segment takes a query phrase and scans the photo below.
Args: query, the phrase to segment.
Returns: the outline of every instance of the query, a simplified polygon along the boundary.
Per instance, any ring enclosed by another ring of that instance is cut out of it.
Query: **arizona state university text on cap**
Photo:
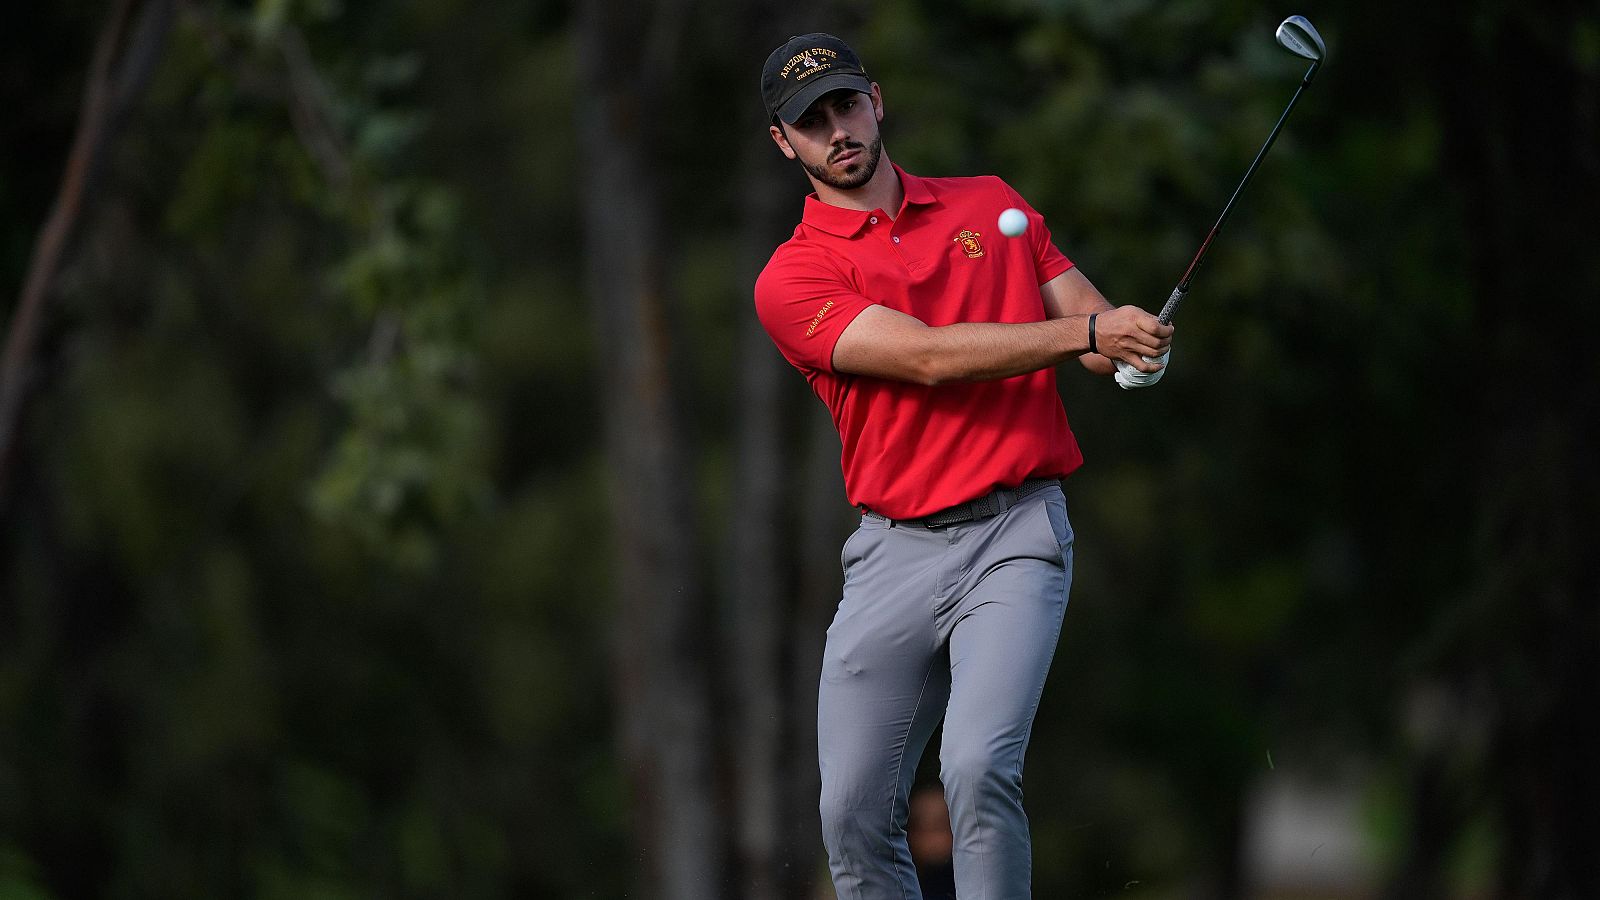
[[[825,33],[813,33],[792,38],[769,56],[763,68],[761,90],[768,114],[791,124],[819,97],[830,91],[843,88],[869,94],[871,85],[858,58],[852,49],[840,39]]]

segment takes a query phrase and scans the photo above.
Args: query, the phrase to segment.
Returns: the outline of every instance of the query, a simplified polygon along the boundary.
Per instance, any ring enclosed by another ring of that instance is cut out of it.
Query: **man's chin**
[[[815,165],[801,162],[802,167],[816,180],[836,190],[850,190],[862,187],[872,180],[881,159],[881,144],[876,141],[855,152],[843,165],[836,162],[825,162]]]
[[[835,189],[848,190],[858,188],[870,182],[877,168],[874,160],[854,160],[841,168],[825,170],[825,174],[819,175],[819,179]]]

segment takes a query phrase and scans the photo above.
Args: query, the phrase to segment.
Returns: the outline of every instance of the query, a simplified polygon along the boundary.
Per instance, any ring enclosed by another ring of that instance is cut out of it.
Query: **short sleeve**
[[[833,263],[822,252],[785,245],[779,248],[755,284],[755,302],[758,319],[786,359],[795,367],[832,373],[833,350],[840,336],[853,319],[873,303],[853,288]]]
[[[1028,220],[1027,234],[1030,239],[1038,284],[1042,285],[1072,268],[1073,264],[1054,243],[1043,217],[1016,191],[1002,180],[1001,185],[1006,195],[1008,204],[1024,212]]]

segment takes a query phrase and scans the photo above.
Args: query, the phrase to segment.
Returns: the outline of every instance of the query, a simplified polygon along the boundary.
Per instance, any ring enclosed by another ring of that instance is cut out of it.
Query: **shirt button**
[[[869,223],[874,225],[878,223],[878,219],[875,215],[869,218]]]
[[[892,238],[894,243],[898,244],[902,241],[901,240],[899,236],[895,236]]]

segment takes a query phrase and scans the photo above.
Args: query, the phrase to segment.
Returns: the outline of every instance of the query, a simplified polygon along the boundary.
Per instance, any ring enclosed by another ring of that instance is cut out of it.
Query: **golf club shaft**
[[[1197,253],[1159,314],[1161,324],[1170,324],[1178,306],[1188,291],[1190,282],[1217,234],[1227,220],[1236,202],[1276,139],[1292,110],[1311,81],[1320,64],[1320,60],[1310,66],[1296,91],[1247,170],[1244,176],[1219,217],[1202,243]]]

